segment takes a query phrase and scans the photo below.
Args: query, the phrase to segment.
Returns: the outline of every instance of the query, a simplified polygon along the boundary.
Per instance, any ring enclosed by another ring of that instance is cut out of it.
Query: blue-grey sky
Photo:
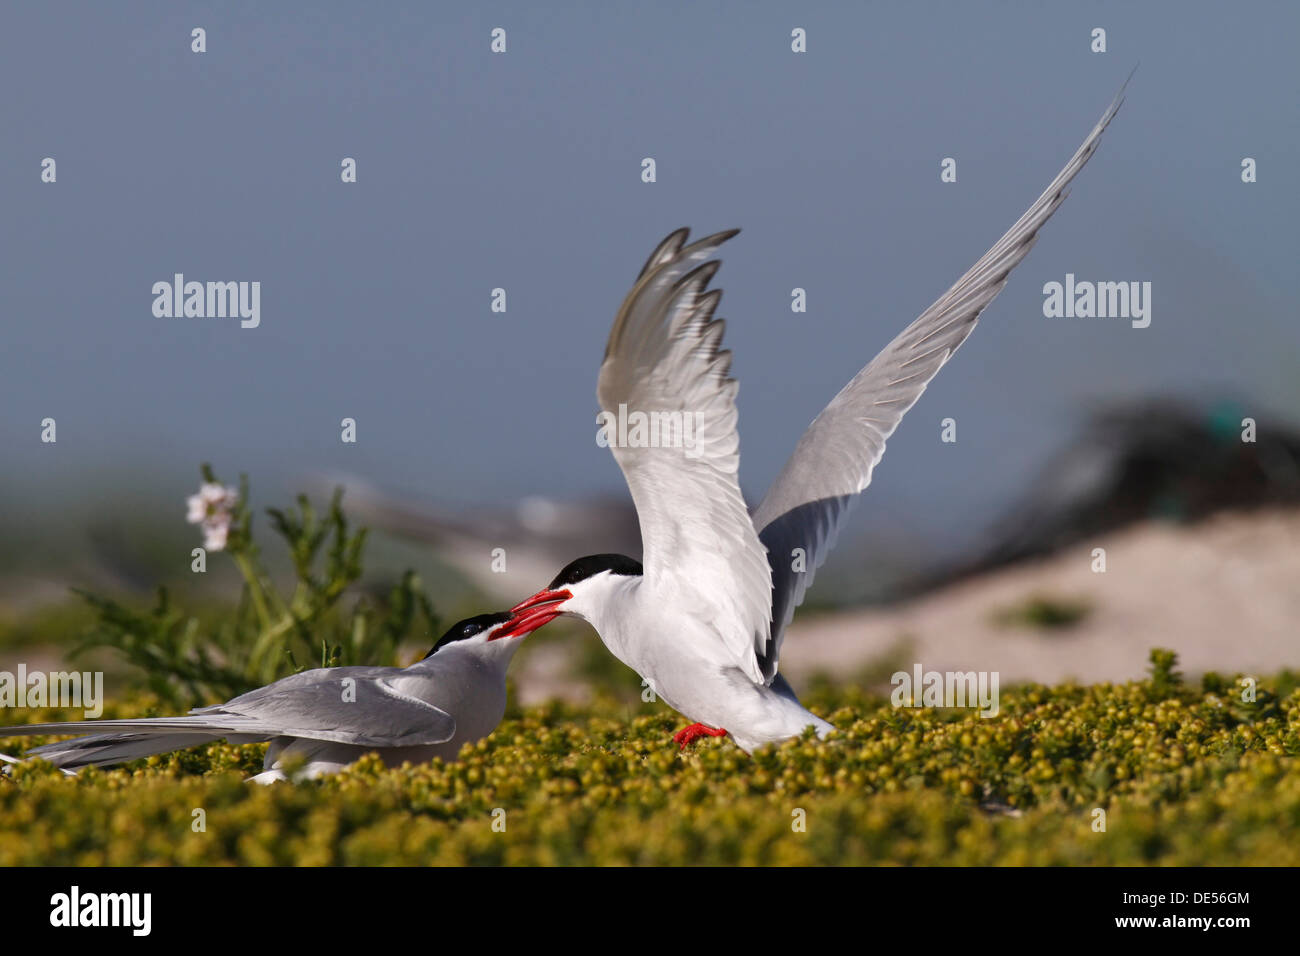
[[[442,504],[623,492],[615,464],[595,442],[595,378],[611,318],[647,253],[670,229],[687,224],[701,234],[740,225],[718,277],[739,391],[743,486],[758,498],[809,421],[846,380],[947,287],[1024,211],[1081,141],[1136,63],[1127,103],[1032,253],[896,434],[849,533],[891,542],[916,532],[935,542],[970,531],[1004,507],[1090,404],[1131,396],[1232,394],[1258,415],[1298,416],[1300,343],[1294,295],[1300,211],[1293,167],[1300,145],[1297,4],[779,3],[52,4],[9,0],[0,9],[0,255],[0,427],[6,507],[32,517],[83,504],[109,483],[147,475],[177,513],[203,459],[228,476],[245,470],[268,498],[313,472],[343,470]],[[1070,272],[1083,279],[1153,283],[1152,326],[1138,331],[1122,320],[1044,319],[1042,286]],[[226,319],[155,318],[151,286],[181,271],[188,279],[261,281],[261,327]],[[940,444],[939,420],[957,418],[958,443]],[[339,442],[342,417],[358,420],[358,444]],[[40,444],[40,421],[57,419],[58,444]],[[357,159],[358,183],[340,182],[341,158]],[[807,289],[808,312],[791,313],[791,288]],[[957,159],[957,183],[940,183],[942,158]],[[492,288],[507,289],[508,312],[489,311]],[[507,53],[489,52],[492,28],[507,30]],[[1093,27],[1107,30],[1107,53],[1089,52]],[[1242,184],[1240,163],[1255,157],[1259,182]],[[207,53],[191,53],[191,28],[206,29]],[[40,182],[42,158],[57,160],[57,183]],[[792,28],[807,29],[807,53],[791,52]],[[641,182],[642,158],[657,160],[657,183]]]

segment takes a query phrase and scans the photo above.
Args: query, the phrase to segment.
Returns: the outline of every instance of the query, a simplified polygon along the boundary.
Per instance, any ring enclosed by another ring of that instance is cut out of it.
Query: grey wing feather
[[[211,742],[224,736],[208,733],[106,733],[74,738],[70,740],[53,742],[34,748],[26,754],[28,758],[41,758],[66,771],[89,766],[104,766],[183,749]],[[232,743],[265,741],[268,737],[250,738],[227,735]]]
[[[253,724],[283,735],[377,747],[421,746],[445,742],[455,735],[456,722],[450,714],[426,701],[398,691],[391,679],[404,672],[394,668],[366,667],[320,668],[298,674],[238,697],[223,705],[194,711],[194,716],[231,722],[234,732]]]
[[[776,674],[781,639],[815,574],[834,544],[836,532],[855,497],[869,485],[873,469],[883,456],[886,441],[944,364],[972,332],[980,314],[1001,291],[1012,269],[1027,255],[1040,229],[1064,200],[1068,185],[1096,151],[1102,134],[1123,103],[1123,88],[1069,162],[1025,213],[978,262],[850,381],[811,424],[753,516],[753,522],[768,553],[773,573],[773,606],[770,636],[760,661],[766,681]],[[803,570],[795,570],[794,549],[803,549]]]
[[[232,735],[263,739],[278,736],[292,736],[371,747],[421,746],[445,742],[455,736],[455,718],[428,702],[397,691],[389,679],[402,672],[393,668],[344,667],[318,669],[297,674],[250,692],[221,705],[196,709],[186,716],[36,724],[0,728],[0,737],[11,736],[93,734],[106,738],[110,734],[147,735],[179,735],[187,739],[180,747]],[[345,686],[345,678],[355,682]]]

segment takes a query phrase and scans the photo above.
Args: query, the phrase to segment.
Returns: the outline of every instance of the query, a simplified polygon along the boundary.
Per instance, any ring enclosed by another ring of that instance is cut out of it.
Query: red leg
[[[678,744],[683,751],[695,740],[703,736],[720,737],[727,735],[727,730],[719,728],[713,728],[700,723],[695,723],[677,732],[673,737],[674,742]]]

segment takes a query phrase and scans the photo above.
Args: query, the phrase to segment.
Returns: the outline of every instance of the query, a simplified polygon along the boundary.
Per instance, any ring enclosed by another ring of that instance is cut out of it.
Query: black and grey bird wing
[[[973,331],[978,317],[1003,288],[1012,269],[1028,254],[1040,229],[1063,202],[1069,184],[1097,150],[1102,134],[1123,103],[1123,87],[1089,135],[1048,187],[1015,224],[952,287],[886,346],[820,413],[800,438],[797,447],[751,518],[768,553],[773,573],[773,602],[770,636],[760,660],[765,678],[770,681],[775,674],[783,634],[819,566],[825,561],[852,500],[870,484],[873,469],[883,456],[887,439],[948,359]]]
[[[318,669],[293,675],[219,705],[197,709],[185,716],[33,724],[0,728],[0,737],[91,734],[98,738],[124,734],[131,735],[137,745],[148,735],[184,738],[178,747],[231,736],[254,739],[290,736],[378,748],[431,745],[452,739],[457,725],[452,715],[411,692],[412,681],[406,678],[400,691],[393,684],[402,671],[396,668],[344,667]],[[33,755],[65,745],[53,744],[32,751]]]

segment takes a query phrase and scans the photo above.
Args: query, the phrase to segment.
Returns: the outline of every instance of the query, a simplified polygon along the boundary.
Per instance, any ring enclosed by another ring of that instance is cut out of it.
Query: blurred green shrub
[[[232,697],[307,667],[353,664],[397,665],[397,648],[406,637],[437,632],[438,620],[415,572],[407,570],[381,603],[361,594],[349,603],[343,597],[361,575],[366,529],[351,531],[341,506],[343,489],[336,490],[324,515],[318,515],[305,495],[298,496],[296,509],[265,509],[272,527],[286,545],[295,571],[292,595],[282,596],[263,567],[259,546],[253,536],[247,477],[241,476],[238,491],[222,501],[218,535],[208,534],[209,552],[222,551],[236,564],[244,580],[240,601],[232,615],[209,628],[174,604],[165,587],[159,589],[153,608],[138,611],[107,597],[76,591],[97,613],[97,625],[73,653],[110,647],[137,669],[142,685],[173,709]],[[206,488],[222,488],[209,465],[201,466]],[[199,495],[191,500],[192,516]]]
[[[1088,616],[1092,609],[1091,603],[1084,599],[1066,598],[1047,595],[1033,595],[1020,604],[995,611],[992,622],[1003,627],[1019,627],[1046,630],[1066,629],[1075,626]]]

